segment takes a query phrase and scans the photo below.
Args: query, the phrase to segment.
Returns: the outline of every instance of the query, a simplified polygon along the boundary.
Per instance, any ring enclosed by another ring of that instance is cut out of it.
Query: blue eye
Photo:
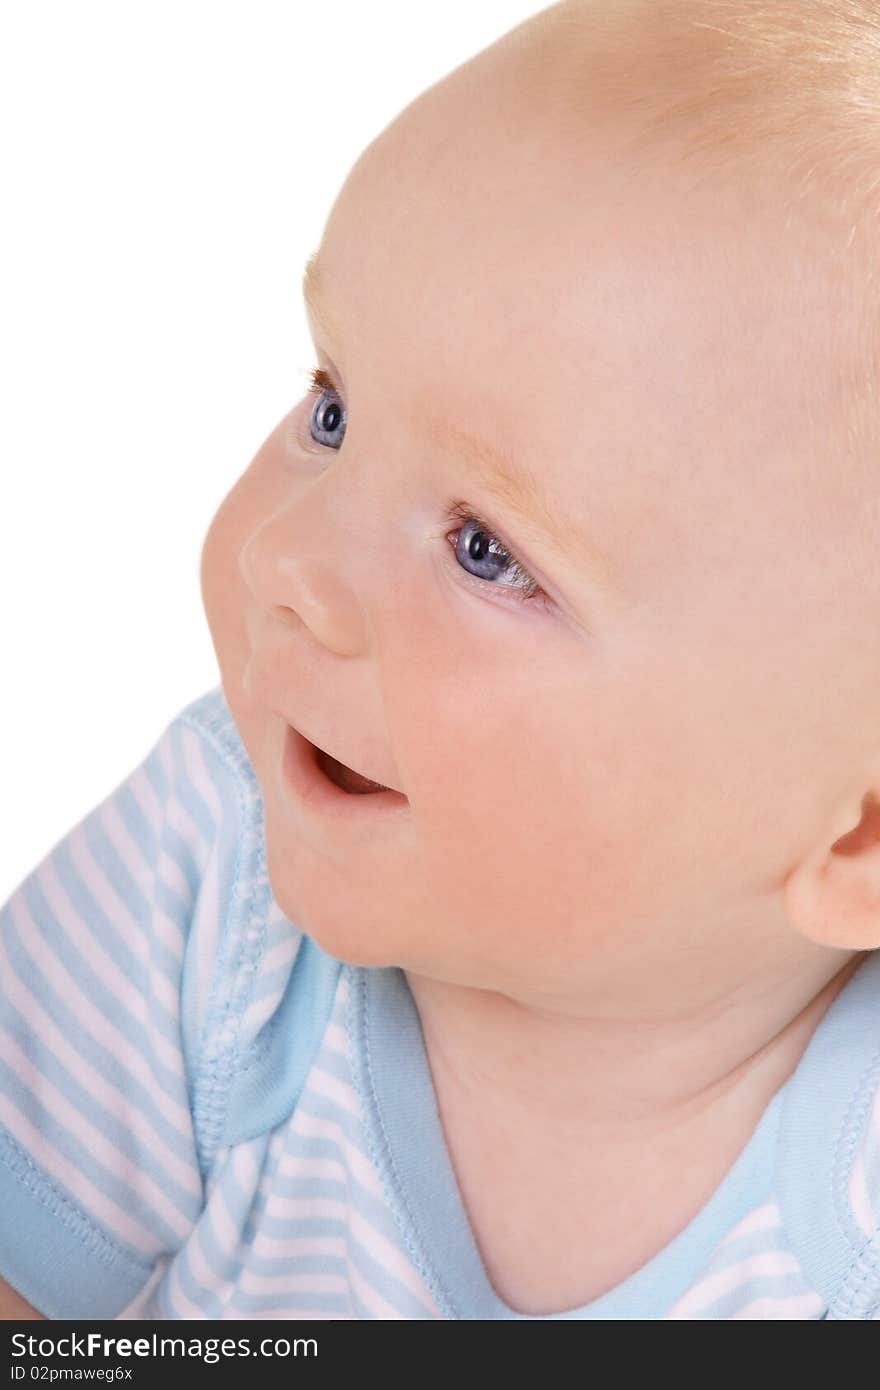
[[[488,524],[474,514],[466,503],[457,503],[447,512],[447,520],[457,520],[463,524],[447,538],[454,550],[457,563],[470,576],[511,592],[518,601],[525,602],[537,600],[545,606],[549,605],[545,593],[509,549],[503,545]]]
[[[326,447],[339,449],[345,434],[345,412],[338,394],[328,373],[320,367],[310,368],[310,378],[309,391],[315,394],[318,398],[312,410],[309,422],[310,435],[314,442]]]

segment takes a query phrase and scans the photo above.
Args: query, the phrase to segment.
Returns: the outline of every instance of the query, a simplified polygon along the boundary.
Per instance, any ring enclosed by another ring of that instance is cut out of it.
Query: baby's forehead
[[[665,236],[659,216],[623,237],[616,232],[613,211],[589,209],[589,257],[580,253],[587,236],[564,235],[558,221],[532,221],[533,237],[511,235],[499,213],[469,215],[464,251],[458,205],[404,243],[361,252],[353,235],[359,219],[327,251],[324,294],[340,331],[326,347],[345,379],[353,419],[372,422],[371,439],[387,428],[387,403],[393,400],[395,429],[435,461],[456,462],[468,479],[480,480],[482,496],[519,504],[506,515],[551,519],[553,534],[595,540],[616,535],[623,546],[635,523],[634,510],[680,516],[684,505],[726,506],[728,487],[749,488],[741,463],[764,456],[782,431],[792,437],[818,401],[806,367],[828,335],[816,329],[824,309],[817,290],[768,273],[757,250],[751,263],[725,253],[710,228],[691,223],[687,239],[673,234],[672,208]]]
[[[445,296],[458,271],[463,295],[479,314],[504,265],[513,264],[555,308],[554,269],[564,285],[588,282],[601,294],[599,271],[616,249],[641,293],[677,249],[684,253],[675,267],[682,295],[699,267],[714,260],[716,280],[708,292],[723,302],[739,278],[758,301],[769,293],[764,275],[782,287],[828,273],[864,288],[866,272],[878,273],[876,231],[857,258],[850,244],[867,182],[877,198],[880,176],[870,120],[855,121],[852,102],[858,76],[869,85],[870,73],[859,68],[859,21],[868,5],[854,0],[850,31],[834,25],[834,7],[814,0],[776,6],[759,18],[750,0],[703,0],[698,10],[677,0],[637,0],[629,6],[559,3],[532,17],[421,95],[367,149],[354,178],[372,186],[375,218],[366,216],[381,278],[400,259],[401,240],[425,253],[413,266]],[[513,306],[514,291],[499,287]]]
[[[625,126],[583,121],[570,128],[543,112],[517,111],[518,129],[510,129],[511,113],[476,108],[471,85],[450,82],[430,91],[410,107],[364,153],[337,200],[324,241],[346,275],[346,298],[368,298],[373,287],[391,312],[403,304],[414,319],[445,317],[466,342],[476,343],[482,324],[492,329],[499,348],[546,325],[560,332],[560,357],[567,344],[565,330],[586,313],[613,332],[616,322],[644,333],[661,310],[666,280],[673,292],[667,308],[680,317],[680,338],[702,299],[715,314],[732,311],[737,297],[751,299],[753,323],[783,302],[789,288],[800,294],[840,246],[841,224],[830,219],[822,193],[793,205],[780,192],[780,171],[774,163],[744,179],[732,171],[696,178],[690,168],[634,146]],[[634,325],[618,311],[636,298],[641,309]],[[503,351],[494,358],[497,372],[507,367]]]

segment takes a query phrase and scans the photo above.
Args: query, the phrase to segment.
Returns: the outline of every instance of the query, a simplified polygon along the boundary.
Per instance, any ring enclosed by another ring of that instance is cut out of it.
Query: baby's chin
[[[271,815],[267,813],[266,834],[267,874],[275,903],[287,919],[306,934],[326,953],[336,959],[355,966],[381,967],[399,965],[399,952],[390,938],[388,913],[382,911],[382,902],[366,903],[352,901],[352,895],[335,861],[328,859],[324,868],[313,849],[286,830],[271,826]]]

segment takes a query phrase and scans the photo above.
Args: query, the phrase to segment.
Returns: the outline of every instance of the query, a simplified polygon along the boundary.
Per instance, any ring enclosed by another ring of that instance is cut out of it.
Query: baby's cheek
[[[659,743],[649,713],[639,721],[620,696],[604,707],[595,690],[591,701],[562,723],[550,721],[548,702],[518,702],[485,718],[446,723],[420,750],[413,778],[413,795],[425,865],[425,886],[435,907],[435,923],[453,957],[469,958],[484,974],[481,984],[521,994],[527,989],[550,992],[610,988],[623,968],[641,968],[646,955],[667,950],[684,911],[681,886],[698,846],[682,830],[674,808],[681,777],[670,776],[671,749]]]
[[[571,758],[560,753],[560,735],[537,722],[529,725],[512,712],[509,723],[497,716],[482,724],[475,720],[458,729],[455,737],[437,737],[425,746],[412,794],[433,895],[455,928],[468,936],[471,946],[478,935],[485,955],[499,961],[530,957],[537,951],[563,954],[583,937],[587,895],[593,903],[597,931],[614,932],[608,906],[618,901],[625,856],[583,779],[572,775]]]

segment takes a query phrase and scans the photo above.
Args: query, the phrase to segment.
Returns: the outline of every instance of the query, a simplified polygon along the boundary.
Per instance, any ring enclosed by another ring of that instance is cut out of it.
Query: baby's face
[[[786,871],[807,848],[856,748],[856,720],[827,718],[828,671],[838,691],[859,686],[867,617],[832,561],[841,533],[826,521],[845,512],[841,475],[803,463],[825,447],[821,325],[833,287],[814,272],[822,236],[774,217],[772,190],[684,195],[659,169],[624,162],[608,133],[565,140],[488,53],[476,79],[463,70],[422,96],[364,152],[332,209],[319,250],[320,311],[309,316],[325,391],[306,394],[270,435],[215,517],[203,549],[202,588],[226,696],[262,786],[271,884],[281,908],[330,952],[354,963],[389,965],[568,1011],[649,999],[674,975],[679,1002],[726,986],[797,949],[779,895]],[[352,767],[404,793],[406,801],[350,796],[352,814],[338,818],[288,787],[281,767],[287,722]]]

